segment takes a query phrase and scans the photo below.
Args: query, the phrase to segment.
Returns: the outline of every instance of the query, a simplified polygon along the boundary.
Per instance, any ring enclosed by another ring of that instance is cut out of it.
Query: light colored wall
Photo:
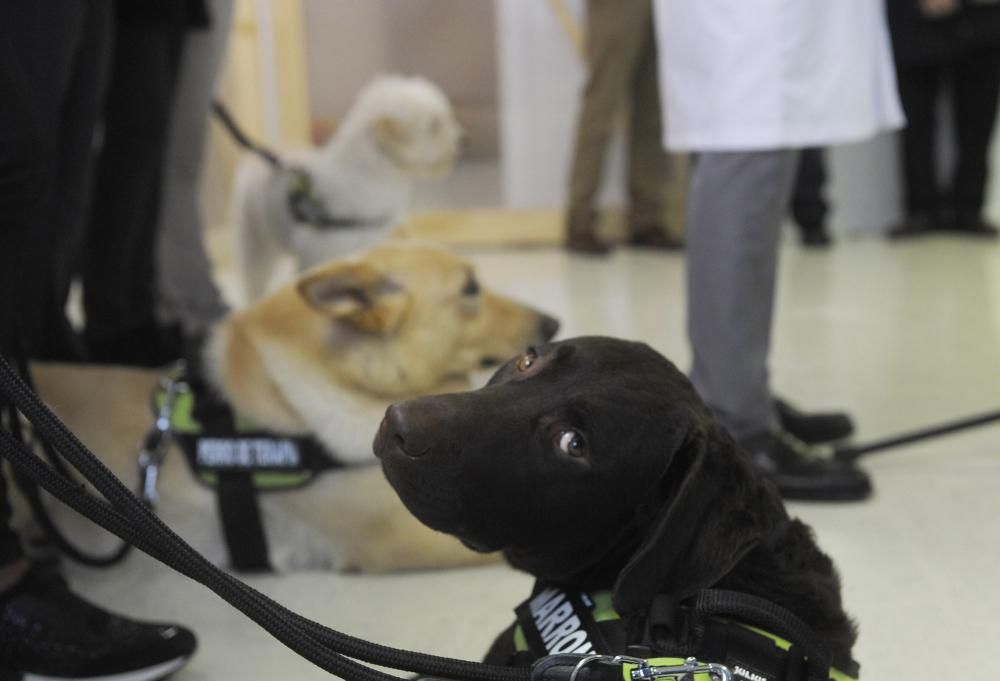
[[[439,84],[451,100],[460,121],[468,129],[471,156],[495,154],[497,119],[493,0],[304,0],[307,34],[307,54],[310,77],[311,109],[314,119],[334,123],[344,115],[358,90],[376,73],[388,71],[422,75]]]

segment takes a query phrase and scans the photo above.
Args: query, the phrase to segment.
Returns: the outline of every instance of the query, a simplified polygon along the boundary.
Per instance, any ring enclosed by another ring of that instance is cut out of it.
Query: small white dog
[[[255,157],[246,159],[236,173],[233,211],[236,263],[244,284],[246,305],[268,292],[278,264],[290,254],[296,259],[299,270],[370,246],[384,239],[406,216],[411,205],[413,188],[416,179],[448,175],[454,164],[462,135],[446,96],[437,85],[423,78],[388,75],[379,76],[362,89],[341,125],[325,146],[281,155],[287,170],[275,169]],[[295,197],[306,205],[299,212],[293,205]]]

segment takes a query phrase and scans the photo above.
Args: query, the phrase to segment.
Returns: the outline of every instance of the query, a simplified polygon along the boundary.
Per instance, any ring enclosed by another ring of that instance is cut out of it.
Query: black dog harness
[[[313,437],[275,433],[259,429],[235,413],[230,406],[203,383],[186,377],[182,367],[166,374],[154,391],[151,402],[156,422],[145,438],[139,458],[142,497],[151,507],[157,499],[156,482],[169,439],[175,441],[180,447],[196,480],[216,492],[218,510],[231,566],[240,571],[267,571],[271,568],[258,495],[264,492],[294,490],[310,483],[323,473],[342,466]]]
[[[762,681],[856,681],[858,666],[854,661],[846,672],[832,667],[830,654],[812,631],[796,616],[768,601],[736,592],[706,589],[679,606],[672,606],[666,597],[655,598],[647,616],[635,632],[626,630],[626,624],[614,610],[610,591],[587,593],[539,583],[532,597],[516,608],[517,622],[514,632],[514,665],[528,665],[538,658],[552,655],[579,654],[593,659],[587,664],[622,663],[623,681],[639,681],[657,676],[669,676],[665,669],[677,670],[678,677],[688,674],[697,681],[717,680]]]

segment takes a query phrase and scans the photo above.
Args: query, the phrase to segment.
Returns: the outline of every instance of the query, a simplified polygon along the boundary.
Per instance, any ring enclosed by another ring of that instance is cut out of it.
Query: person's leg
[[[958,150],[957,161],[952,189],[957,229],[971,233],[995,235],[996,229],[985,221],[982,214],[989,171],[988,162],[991,142],[998,111],[998,97],[1000,93],[1000,52],[991,50],[964,55],[953,63],[951,73],[954,126]]]
[[[808,148],[801,151],[790,204],[792,216],[800,231],[802,244],[812,246],[822,246],[830,244],[830,239],[826,229],[826,217],[829,209],[824,194],[827,177],[824,149],[820,148]]]
[[[941,218],[940,193],[938,185],[936,155],[937,103],[942,74],[941,67],[935,64],[912,64],[898,67],[898,85],[901,103],[907,119],[907,124],[901,134],[900,159],[902,168],[905,218],[902,223],[889,231],[891,237],[902,237],[919,234],[940,226]]]
[[[22,348],[20,305],[36,301],[22,287],[23,252],[32,233],[41,229],[55,165],[54,145],[44,125],[41,103],[29,77],[28,65],[33,63],[23,49],[23,30],[40,22],[41,10],[38,6],[12,2],[0,5],[0,103],[0,185],[0,355],[11,361]],[[0,594],[7,591],[23,577],[28,568],[17,533],[12,528],[8,484],[3,475],[3,464],[0,460]],[[0,428],[6,428],[13,416],[13,409],[0,397]]]
[[[688,330],[693,353],[691,377],[697,391],[737,439],[771,429],[777,424],[768,384],[767,362],[770,344],[779,233],[788,202],[797,156],[794,150],[700,154],[695,162],[689,207],[688,252]]]
[[[786,498],[821,500],[855,500],[867,497],[872,489],[865,474],[846,464],[805,456],[780,429],[778,416],[769,386],[768,367],[780,225],[787,210],[798,155],[793,150],[745,152],[717,152],[701,154],[694,163],[687,235],[688,253],[688,328],[693,356],[691,379],[696,389],[724,425]]]
[[[12,0],[0,4],[0,19],[7,31],[7,39],[19,69],[29,86],[24,94],[30,102],[34,112],[34,121],[42,135],[37,152],[51,168],[45,179],[43,206],[38,215],[38,223],[30,232],[22,253],[24,278],[19,283],[23,299],[20,322],[27,352],[32,356],[41,357],[78,354],[74,334],[56,297],[53,285],[56,256],[67,248],[67,227],[61,220],[69,214],[62,212],[62,192],[66,190],[65,182],[75,171],[66,157],[67,128],[62,125],[64,106],[73,78],[76,56],[84,35],[83,30],[89,10],[87,3],[65,3],[52,0]]]
[[[0,469],[0,677],[19,680],[25,674],[57,681],[84,678],[160,679],[184,665],[197,647],[193,633],[178,625],[135,622],[106,611],[73,594],[57,574],[28,562],[10,525],[9,489]],[[25,266],[24,251],[48,212],[50,195],[51,181],[57,167],[52,154],[41,153],[54,139],[47,135],[32,89],[36,83],[26,76],[25,56],[11,36],[22,28],[5,12],[13,5],[0,6],[0,99],[4,104],[0,108],[0,355],[16,366],[23,357],[19,308],[27,303],[21,286],[25,280],[18,265]],[[0,398],[0,429],[11,429],[14,411]],[[40,25],[33,37],[43,43],[50,34]]]
[[[628,131],[628,180],[629,212],[627,221],[632,244],[664,248],[679,248],[682,242],[668,237],[666,226],[668,184],[670,180],[670,162],[662,146],[662,130],[655,34],[653,24],[651,3],[645,3],[646,15],[640,34],[635,37],[640,46],[630,84],[630,93]]]
[[[86,345],[92,361],[157,366],[178,357],[177,348],[165,347],[156,320],[154,248],[166,137],[182,27],[148,22],[123,22],[119,13],[106,107],[103,146],[99,157],[93,203],[87,229],[82,270]]]
[[[157,266],[162,314],[170,320],[181,325],[187,337],[201,336],[226,313],[227,308],[212,276],[212,267],[205,251],[203,236],[203,222],[198,200],[203,156],[210,110],[218,72],[222,63],[229,34],[233,0],[213,0],[210,5],[212,25],[208,30],[190,32],[184,44],[167,144],[157,250]]]
[[[617,113],[623,105],[627,84],[631,81],[636,58],[648,23],[649,0],[587,0],[587,82],[583,91],[577,124],[573,157],[570,169],[567,226],[568,245],[579,250],[598,252],[606,249],[596,239],[597,216],[594,203],[601,179],[608,145]]]
[[[77,274],[84,232],[92,194],[95,161],[94,142],[105,97],[111,53],[113,3],[106,0],[93,0],[81,4],[87,11],[82,18],[69,81],[61,104],[58,142],[59,156],[54,193],[59,199],[49,206],[50,221],[59,236],[55,242],[35,245],[48,253],[50,265],[46,287],[50,299],[45,308],[50,316],[45,325],[47,332],[43,341],[56,340],[39,348],[39,358],[80,361],[83,356],[82,343],[71,327],[65,311],[71,283]]]

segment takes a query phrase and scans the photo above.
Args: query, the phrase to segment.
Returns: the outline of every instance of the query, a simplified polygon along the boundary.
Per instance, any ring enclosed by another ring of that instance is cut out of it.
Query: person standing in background
[[[682,241],[669,235],[665,224],[668,183],[671,179],[670,161],[659,143],[661,136],[660,105],[657,84],[656,42],[653,30],[651,0],[587,0],[586,54],[588,73],[577,124],[574,152],[570,173],[565,246],[572,251],[600,255],[608,253],[611,247],[597,236],[598,214],[594,206],[617,113],[628,104],[627,178],[628,210],[626,219],[629,245],[672,250],[682,248]]]
[[[53,361],[82,361],[85,349],[66,315],[67,299],[86,232],[86,216],[91,205],[95,140],[108,81],[109,57],[113,42],[113,3],[109,0],[70,2],[47,0],[3,0],[0,4],[0,20],[4,26],[9,49],[29,85],[24,93],[39,135],[33,152],[47,171],[39,211],[15,263],[20,265],[18,320],[26,354],[33,359]],[[0,107],[13,108],[16,103],[5,99]]]
[[[996,238],[997,228],[983,217],[990,145],[997,116],[1000,91],[1000,0],[887,0],[888,20],[892,33],[900,96],[909,123],[902,134],[901,159],[905,204],[903,221],[889,230],[890,238],[917,236],[941,231]],[[956,152],[955,167],[945,188],[940,187],[940,160],[938,156],[939,100],[944,93],[951,106]]]
[[[64,247],[68,223],[54,221],[77,201],[85,201],[86,188],[64,182],[71,178],[80,183],[91,141],[85,130],[70,131],[74,112],[82,116],[87,106],[57,85],[81,77],[93,88],[95,75],[78,73],[84,62],[74,61],[71,55],[106,25],[108,6],[96,0],[5,0],[0,3],[0,139],[0,355],[28,381],[27,356],[38,354],[37,326],[22,323],[37,320],[40,281],[52,285],[51,259],[35,260],[27,254],[45,254]],[[15,681],[26,678],[66,681],[87,678],[159,680],[185,665],[198,646],[194,634],[178,624],[141,622],[110,612],[74,593],[53,566],[32,561],[12,524],[11,489],[0,465],[0,680]],[[33,446],[14,406],[0,396],[0,427],[6,440]],[[86,130],[87,120],[75,119]]]
[[[228,308],[212,276],[212,267],[204,246],[204,226],[199,203],[203,159],[212,101],[229,37],[234,0],[207,0],[208,26],[188,32],[184,42],[168,134],[156,249],[156,270],[158,281],[158,315],[165,326],[176,328],[182,341],[182,353],[192,370],[196,370],[202,342],[210,327],[226,313]]]
[[[688,254],[688,330],[693,356],[691,379],[697,391],[762,472],[787,499],[859,501],[872,493],[868,475],[852,464],[812,455],[805,445],[845,436],[852,428],[845,414],[802,414],[772,395],[768,370],[780,226],[788,209],[800,149],[859,141],[902,125],[883,7],[871,0],[804,2],[800,0],[711,0],[655,0],[665,148],[695,153],[686,234]]]
[[[181,356],[180,339],[161,326],[156,318],[157,292],[155,250],[168,131],[185,32],[192,27],[205,27],[209,21],[203,0],[182,0],[162,3],[119,0],[115,4],[115,40],[103,120],[103,143],[99,149],[93,201],[84,243],[81,271],[85,325],[84,337],[90,362],[159,367]]]

